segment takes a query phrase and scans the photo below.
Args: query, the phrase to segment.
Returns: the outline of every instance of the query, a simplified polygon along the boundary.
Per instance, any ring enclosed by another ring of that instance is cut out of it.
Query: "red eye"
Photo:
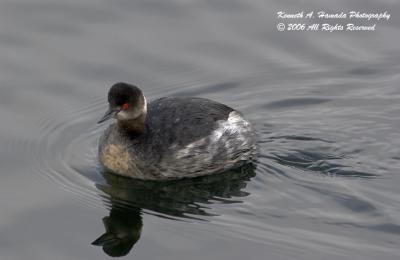
[[[122,110],[127,110],[129,108],[129,104],[128,103],[124,103],[122,106]]]

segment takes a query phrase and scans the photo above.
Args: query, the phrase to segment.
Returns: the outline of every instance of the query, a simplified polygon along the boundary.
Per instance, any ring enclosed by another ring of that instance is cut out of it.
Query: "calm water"
[[[399,45],[400,5],[399,1],[301,1],[297,2],[260,0],[243,1],[149,0],[136,1],[124,0],[103,1],[85,0],[56,1],[44,0],[0,0],[0,162],[0,259],[108,259],[97,239],[109,241],[104,251],[111,255],[127,255],[125,259],[305,259],[400,259],[400,49]],[[166,183],[156,183],[131,181],[101,172],[96,157],[98,137],[106,125],[95,125],[107,106],[105,96],[110,85],[119,81],[126,81],[140,86],[149,100],[168,95],[208,97],[230,105],[242,111],[255,125],[259,134],[260,155],[257,167],[207,178]],[[392,15],[389,21],[378,22],[376,32],[277,32],[275,13],[281,10],[297,12],[310,9],[332,11],[389,11]]]

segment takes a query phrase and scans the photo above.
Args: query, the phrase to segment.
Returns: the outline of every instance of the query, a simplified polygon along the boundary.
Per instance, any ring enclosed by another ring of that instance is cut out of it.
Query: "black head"
[[[98,123],[104,122],[106,120],[112,117],[114,117],[121,121],[122,120],[128,120],[137,118],[142,115],[146,113],[147,107],[146,100],[141,90],[136,86],[121,82],[113,85],[110,89],[108,95],[109,109],[103,117]]]
[[[136,86],[125,83],[115,83],[110,89],[108,95],[108,101],[111,107],[121,107],[126,103],[127,103],[134,106],[139,102],[142,95],[143,95],[141,90],[137,87]]]

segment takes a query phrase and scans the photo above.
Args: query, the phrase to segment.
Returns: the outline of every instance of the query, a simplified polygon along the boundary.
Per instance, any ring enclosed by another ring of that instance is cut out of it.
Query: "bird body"
[[[256,134],[250,123],[244,119],[241,113],[223,104],[205,98],[164,97],[153,101],[148,104],[142,93],[133,98],[119,94],[126,92],[126,88],[137,88],[125,83],[118,83],[112,87],[109,94],[110,111],[114,110],[118,122],[109,126],[100,139],[99,146],[99,159],[104,168],[116,174],[128,177],[146,180],[163,180],[202,176],[220,172],[240,166],[254,158],[256,151]],[[122,98],[119,102],[115,102],[116,97]],[[127,107],[128,111],[124,111],[123,106]],[[109,117],[109,111],[105,117]]]

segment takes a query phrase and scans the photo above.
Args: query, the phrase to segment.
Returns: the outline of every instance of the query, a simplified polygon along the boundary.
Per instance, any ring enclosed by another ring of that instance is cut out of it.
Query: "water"
[[[126,255],[127,259],[400,259],[400,231],[400,134],[399,5],[397,1],[302,1],[298,3],[259,0],[243,1],[148,0],[144,1],[92,1],[1,0],[0,6],[0,114],[2,121],[0,128],[0,196],[0,259],[108,259],[97,239],[101,236],[110,242],[104,250],[111,255]],[[126,81],[140,86],[149,100],[168,95],[208,97],[232,106],[242,111],[255,125],[259,134],[260,153],[257,168],[213,177],[162,184],[132,181],[101,173],[96,158],[97,141],[104,127],[95,124],[106,109],[106,94],[109,86],[118,81]],[[393,15],[388,22],[379,22],[376,32],[339,32],[333,33],[277,32],[275,13],[281,10],[300,11],[305,9],[340,11],[388,11]],[[105,235],[105,227],[123,238],[118,244],[113,236]]]

